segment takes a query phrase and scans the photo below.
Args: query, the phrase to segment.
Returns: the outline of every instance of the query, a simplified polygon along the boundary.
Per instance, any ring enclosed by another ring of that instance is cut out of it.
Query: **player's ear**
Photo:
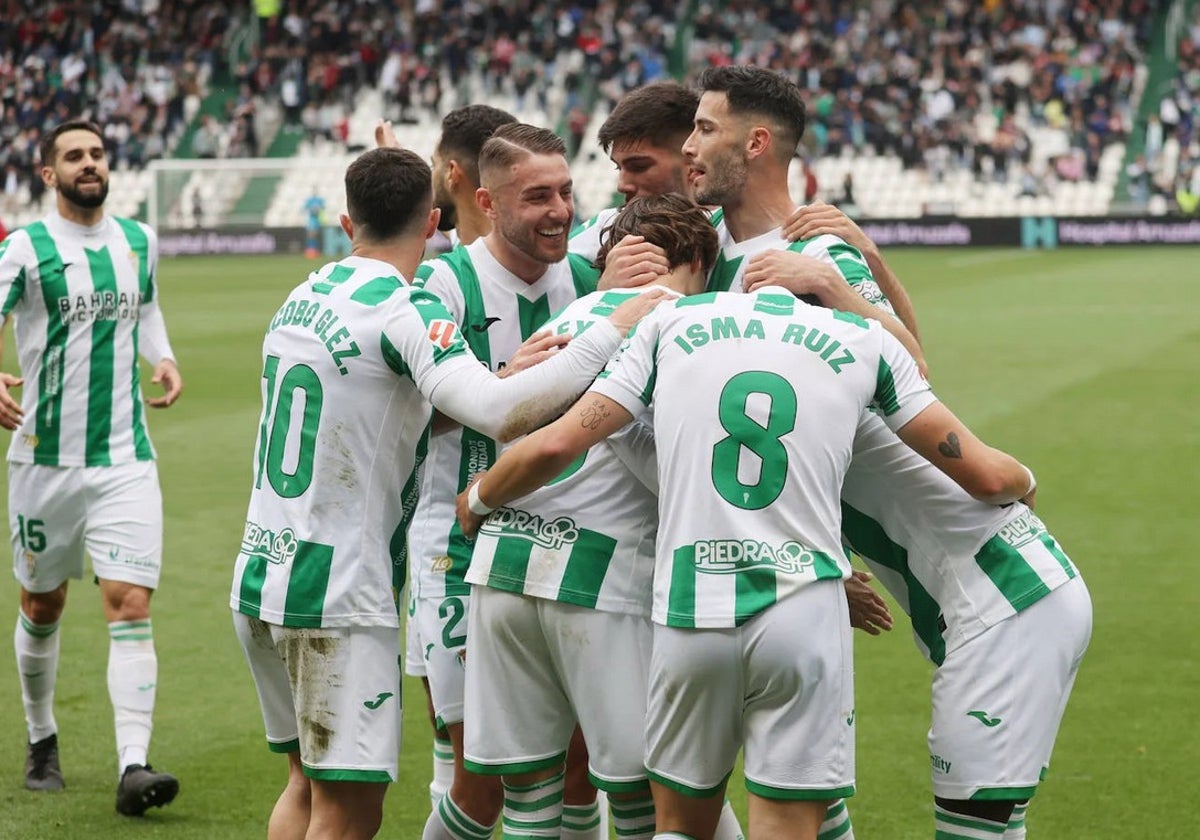
[[[434,207],[431,210],[428,217],[424,235],[426,240],[433,236],[437,229],[441,214],[441,208]]]
[[[447,187],[452,193],[465,180],[465,172],[457,160],[451,159],[448,164],[445,176]]]
[[[41,176],[44,183],[48,188],[56,188],[56,180],[54,174],[53,166],[46,165],[41,167]]]
[[[755,158],[764,155],[770,147],[772,138],[770,131],[766,126],[756,125],[751,130],[747,139],[746,146],[747,153],[750,157]]]
[[[353,223],[348,214],[342,213],[339,217],[339,222],[342,229],[348,238],[353,242],[354,236],[354,228]]]
[[[480,208],[488,217],[494,221],[496,217],[496,212],[491,191],[485,187],[481,187],[476,190],[475,196],[477,204]]]

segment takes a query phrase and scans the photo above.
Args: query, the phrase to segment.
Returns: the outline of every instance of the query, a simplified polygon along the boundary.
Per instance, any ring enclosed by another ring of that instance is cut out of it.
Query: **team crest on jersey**
[[[444,350],[449,349],[455,342],[457,338],[457,325],[452,320],[435,319],[429,322],[429,338],[436,345]]]
[[[570,517],[562,516],[552,519],[544,518],[524,511],[507,508],[500,508],[481,526],[480,530],[496,537],[513,537],[529,541],[538,546],[555,551],[566,545],[572,545],[579,539],[579,530],[576,524]]]
[[[797,541],[787,541],[778,547],[756,540],[709,540],[693,543],[695,569],[700,574],[734,574],[763,567],[771,567],[783,573],[797,574],[813,567],[817,556]]]
[[[444,555],[435,558],[432,564],[432,571],[436,574],[444,574],[449,572],[454,562],[451,557]]]
[[[248,520],[245,525],[245,529],[240,549],[242,554],[263,559],[270,563],[278,565],[284,564],[293,559],[298,549],[299,541],[290,527],[277,532],[268,529]]]

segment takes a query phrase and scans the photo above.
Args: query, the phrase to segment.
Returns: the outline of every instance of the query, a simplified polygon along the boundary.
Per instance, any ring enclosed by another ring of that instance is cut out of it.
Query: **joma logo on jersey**
[[[575,543],[579,537],[579,530],[571,518],[563,516],[550,520],[524,511],[507,508],[500,508],[481,526],[481,531],[500,537],[514,537],[527,540],[541,547],[556,550]]]
[[[291,528],[285,528],[277,533],[247,520],[241,546],[241,552],[253,557],[260,557],[274,564],[283,564],[289,562],[296,554],[299,542]]]
[[[89,295],[73,295],[58,297],[57,306],[61,322],[65,325],[75,322],[123,320],[138,320],[142,298],[140,293],[130,293],[107,290],[94,292]]]
[[[790,574],[799,573],[813,566],[816,558],[812,552],[796,541],[789,541],[776,548],[767,543],[754,540],[712,540],[698,542],[693,545],[696,572],[707,574],[733,574],[766,566],[772,567],[779,571]]]
[[[1008,545],[1014,548],[1018,548],[1036,540],[1045,531],[1045,527],[1041,520],[1031,510],[997,530],[996,536]]]

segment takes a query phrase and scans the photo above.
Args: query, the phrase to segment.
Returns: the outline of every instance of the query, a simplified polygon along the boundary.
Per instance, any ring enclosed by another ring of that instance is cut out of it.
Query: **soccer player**
[[[983,444],[929,392],[912,359],[878,323],[805,304],[783,289],[767,288],[745,295],[712,293],[665,304],[644,321],[603,376],[563,418],[511,447],[459,502],[464,531],[470,534],[484,517],[551,479],[583,452],[653,406],[658,455],[660,528],[657,539],[646,765],[654,788],[658,839],[711,837],[726,781],[742,744],[750,803],[749,838],[815,838],[831,801],[854,792],[854,728],[851,647],[842,579],[850,574],[839,532],[839,488],[851,456],[857,419],[871,405],[910,446],[987,504],[1009,504],[1032,491],[1033,474],[1013,458]]]
[[[138,353],[154,366],[152,382],[163,385],[164,394],[147,402],[161,409],[175,403],[183,387],[157,300],[157,235],[146,224],[104,214],[110,172],[99,126],[74,118],[47,132],[41,144],[42,180],[57,191],[56,212],[14,233],[0,245],[0,316],[14,315],[21,378],[0,373],[0,424],[15,432],[9,450],[9,513],[16,577],[22,588],[14,643],[29,736],[25,785],[37,791],[63,788],[53,704],[60,645],[59,622],[64,608],[68,579],[82,577],[84,551],[91,557],[110,637],[107,685],[114,711],[119,779],[115,808],[125,816],[170,803],[179,789],[175,776],[153,770],[147,761],[157,681],[157,662],[151,626],[150,600],[159,583],[162,554],[162,503],[153,450],[146,427],[138,364]],[[20,405],[9,389],[23,385]]]
[[[326,203],[314,187],[312,194],[305,201],[303,207],[306,217],[305,231],[306,235],[306,241],[305,256],[310,259],[315,259],[319,256],[321,249],[321,234]]]
[[[271,321],[263,346],[263,410],[254,463],[254,484],[230,598],[235,626],[256,683],[270,747],[289,756],[289,780],[272,812],[269,837],[371,837],[378,830],[387,783],[396,778],[400,731],[398,605],[407,559],[405,541],[429,419],[428,403],[498,439],[507,439],[550,417],[586,385],[628,327],[662,295],[647,295],[615,310],[607,323],[539,367],[501,382],[481,366],[439,299],[409,284],[436,223],[429,167],[409,150],[375,149],[359,157],[346,171],[347,213],[340,221],[353,246],[351,257],[318,270],[290,294]]]
[[[472,771],[503,775],[505,836],[556,836],[564,758],[576,717],[590,748],[590,773],[596,785],[608,792],[618,836],[632,840],[650,840],[654,830],[654,811],[644,767],[644,723],[651,630],[649,620],[657,503],[654,495],[638,478],[638,449],[620,449],[606,441],[597,445],[553,482],[504,508],[478,535],[466,581],[472,585],[469,618],[472,630],[466,677],[464,762]],[[715,258],[718,238],[705,212],[684,196],[676,193],[633,200],[616,215],[609,237],[618,241],[627,234],[646,235],[668,254],[673,270],[658,287],[685,295],[703,291],[703,273]],[[586,294],[549,322],[554,331],[579,336],[634,291],[622,290]]]

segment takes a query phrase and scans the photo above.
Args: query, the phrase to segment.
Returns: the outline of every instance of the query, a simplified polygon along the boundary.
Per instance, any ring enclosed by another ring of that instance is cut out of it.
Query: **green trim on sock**
[[[465,840],[490,840],[496,825],[482,826],[461,811],[447,792],[439,801],[437,809],[440,818],[448,831]]]
[[[935,812],[935,821],[942,822],[954,826],[1001,835],[1006,831],[1006,825],[954,813],[938,807]]]
[[[18,614],[20,626],[28,634],[36,638],[46,638],[54,634],[59,629],[59,620],[47,625],[40,625],[35,623],[19,611]]]
[[[852,828],[851,820],[847,819],[831,829],[818,834],[817,840],[836,840],[851,832]]]

